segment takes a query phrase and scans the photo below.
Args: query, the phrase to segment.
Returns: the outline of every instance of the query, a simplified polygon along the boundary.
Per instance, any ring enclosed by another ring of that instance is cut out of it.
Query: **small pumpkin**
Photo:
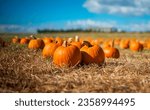
[[[143,44],[142,46],[139,42],[135,41],[132,41],[130,44],[130,50],[135,51],[139,51],[143,50]]]
[[[127,39],[125,40],[121,40],[120,43],[120,48],[123,49],[128,49],[129,47],[129,43],[131,42]]]
[[[93,63],[100,64],[104,62],[105,61],[105,57],[103,49],[98,45],[93,45],[93,46],[89,44],[87,46],[86,44],[79,50],[81,50],[82,58],[82,63],[84,64],[88,64]],[[83,44],[85,43],[84,41]]]
[[[71,67],[69,66],[74,66],[80,63],[81,59],[81,53],[78,47],[77,47],[73,45],[67,45],[67,41],[64,41],[63,45],[58,47],[55,51],[53,57],[53,63],[58,66],[63,67],[61,66],[66,66]]]
[[[12,43],[15,43],[13,44],[18,43],[20,42],[20,38],[17,37],[19,36],[14,36],[16,37],[12,38]]]
[[[57,45],[61,46],[63,43],[63,39],[59,37],[56,37],[55,39],[55,43],[57,43]]]
[[[111,47],[107,47],[103,48],[105,55],[106,58],[119,58],[120,56],[119,50],[116,48],[114,48],[114,42],[113,40]]]
[[[52,37],[48,38],[49,37],[45,37],[44,39],[43,37],[43,41],[45,45],[46,45],[53,42],[54,40]]]
[[[29,38],[22,38],[21,37],[20,44],[28,44],[30,40]]]
[[[38,38],[39,39],[34,39],[30,40],[29,45],[28,43],[28,48],[33,49],[40,49],[41,47],[41,50],[44,46],[44,43],[42,39]]]

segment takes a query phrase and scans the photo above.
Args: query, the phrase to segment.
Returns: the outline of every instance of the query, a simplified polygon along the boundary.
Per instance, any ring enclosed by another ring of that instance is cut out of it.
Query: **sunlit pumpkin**
[[[71,67],[69,66],[74,66],[80,63],[81,59],[81,53],[78,47],[77,47],[73,45],[67,45],[67,41],[64,41],[63,45],[58,47],[55,51],[53,57],[53,62],[55,65],[62,66],[66,66]]]
[[[94,46],[87,44],[89,45],[85,45],[80,49],[80,50],[82,54],[82,63],[84,64],[88,64],[92,63],[101,64],[105,61],[105,57],[103,49],[98,45],[92,45]],[[84,42],[82,43],[84,44]]]
[[[116,48],[114,48],[114,42],[113,40],[111,47],[107,47],[103,48],[105,55],[106,58],[119,58],[120,56],[119,50]]]
[[[54,40],[52,37],[48,38],[50,37],[47,37],[43,38],[43,40],[45,45],[53,42]]]
[[[51,57],[53,57],[53,55],[55,51],[59,46],[57,43],[50,43],[46,45],[45,45],[43,49],[42,54],[44,58]]]
[[[20,44],[28,44],[30,40],[29,38],[22,38],[21,37]]]
[[[34,39],[30,40],[30,41],[28,45],[28,48],[33,49],[40,49],[41,47],[41,50],[44,46],[44,43],[42,39]]]
[[[139,51],[143,50],[143,46],[138,42],[136,41],[132,41],[130,44],[130,50],[135,51]]]
[[[56,37],[55,39],[55,43],[57,43],[57,45],[61,46],[63,43],[63,39],[59,37]]]
[[[121,40],[120,43],[120,48],[123,49],[128,49],[129,47],[129,42],[131,41],[127,40]]]

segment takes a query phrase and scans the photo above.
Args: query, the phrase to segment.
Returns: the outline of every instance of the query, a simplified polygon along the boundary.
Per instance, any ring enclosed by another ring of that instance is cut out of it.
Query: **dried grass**
[[[118,92],[130,92],[128,93],[135,92],[150,92],[150,51],[138,52],[135,53],[128,50],[121,50],[121,57],[118,59],[106,59],[106,64],[101,66],[95,64],[85,65],[68,68],[61,68],[55,67],[52,63],[52,59],[44,59],[41,54],[41,50],[30,50],[25,46],[15,45],[10,45],[10,47],[0,48],[0,92],[31,92],[29,93],[38,92],[81,92],[107,92],[111,93]]]

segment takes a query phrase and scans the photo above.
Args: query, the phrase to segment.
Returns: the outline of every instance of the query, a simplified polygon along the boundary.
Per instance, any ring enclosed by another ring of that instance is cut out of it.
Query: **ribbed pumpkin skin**
[[[30,40],[30,41],[28,45],[28,48],[33,49],[37,49],[41,48],[41,50],[44,46],[44,44],[43,40],[39,39],[34,39]]]
[[[44,58],[49,57],[53,57],[53,55],[55,51],[55,50],[60,46],[55,43],[50,43],[46,45],[45,46],[43,49],[42,53],[43,57],[46,57]]]
[[[30,40],[29,38],[22,38],[21,37],[20,44],[28,44]]]
[[[130,43],[130,50],[135,51],[139,51],[143,50],[143,46],[138,42],[134,42]]]
[[[74,66],[80,63],[81,59],[81,53],[78,47],[71,45],[66,47],[62,46],[59,46],[55,51],[53,57],[53,62],[55,65],[62,66],[68,66],[66,67]]]
[[[105,54],[105,57],[110,58],[119,58],[120,56],[119,50],[115,48],[111,47],[108,47],[103,49]]]
[[[105,61],[105,57],[103,49],[99,46],[97,45],[95,45],[91,47],[89,47],[85,45],[85,47],[84,45],[81,49],[82,57],[82,63],[87,64],[93,63],[100,64],[104,62]]]

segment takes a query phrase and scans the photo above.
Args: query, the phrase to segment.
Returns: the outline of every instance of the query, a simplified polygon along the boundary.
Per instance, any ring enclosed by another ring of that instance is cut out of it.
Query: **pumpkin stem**
[[[67,47],[67,41],[64,41],[62,45],[62,46]]]
[[[111,47],[114,47],[114,38],[112,41]]]
[[[85,41],[83,41],[82,43],[83,47],[85,45],[89,47],[91,47],[93,46],[89,43],[91,42]]]
[[[79,42],[79,36],[76,35],[75,37],[75,41],[78,42]]]
[[[37,38],[33,35],[30,35],[30,38],[35,39]]]
[[[74,40],[70,37],[71,38],[68,38],[67,42],[70,43]]]

